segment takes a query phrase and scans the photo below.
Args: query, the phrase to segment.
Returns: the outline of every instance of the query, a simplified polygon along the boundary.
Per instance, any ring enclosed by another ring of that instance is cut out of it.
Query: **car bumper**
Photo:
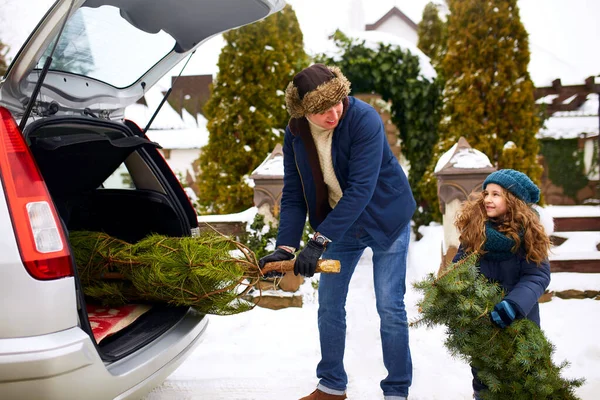
[[[36,398],[53,399],[118,399],[139,398],[160,383],[181,364],[185,358],[201,340],[209,319],[191,311],[179,323],[148,346],[117,362],[106,365],[101,359],[90,337],[78,327],[46,335],[22,338],[0,339],[0,399],[32,399]]]
[[[48,379],[54,376],[65,374],[88,366],[94,363],[94,356],[95,350],[88,335],[79,328],[74,328],[47,335],[22,338],[0,339],[0,385],[5,383],[26,380]]]

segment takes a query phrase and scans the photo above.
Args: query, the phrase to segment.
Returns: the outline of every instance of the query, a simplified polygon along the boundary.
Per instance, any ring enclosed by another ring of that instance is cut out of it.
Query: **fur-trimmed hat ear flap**
[[[304,117],[306,113],[302,105],[302,102],[299,97],[298,89],[294,86],[293,82],[290,82],[287,87],[285,94],[285,99],[288,112],[292,118],[299,118]]]
[[[350,83],[338,67],[327,67],[322,64],[314,64],[298,73],[290,83],[287,88],[285,98],[288,112],[292,118],[300,118],[310,114],[315,114],[322,113],[340,102],[350,94]]]

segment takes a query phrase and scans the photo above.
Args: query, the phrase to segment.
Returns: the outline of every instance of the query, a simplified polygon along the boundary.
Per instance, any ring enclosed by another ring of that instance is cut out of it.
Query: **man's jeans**
[[[346,333],[346,317],[345,306],[350,280],[357,264],[365,248],[370,247],[373,252],[373,271],[377,310],[381,319],[380,332],[383,350],[383,361],[389,375],[381,381],[381,387],[385,396],[406,397],[412,380],[412,364],[409,343],[407,318],[404,302],[407,252],[410,236],[410,224],[406,225],[398,239],[387,249],[382,249],[366,232],[362,227],[353,225],[342,239],[329,243],[323,257],[327,259],[338,259],[341,263],[341,272],[337,274],[321,274],[319,285],[319,299],[318,322],[322,358],[317,367],[317,376],[320,380],[319,386],[333,393],[343,393],[346,389],[348,380],[343,364]]]

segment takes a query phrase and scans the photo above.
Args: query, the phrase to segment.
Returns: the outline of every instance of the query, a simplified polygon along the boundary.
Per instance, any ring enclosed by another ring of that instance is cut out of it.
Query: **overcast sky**
[[[547,86],[555,77],[561,77],[564,83],[581,84],[586,77],[600,74],[600,53],[597,49],[600,36],[600,25],[597,20],[600,13],[600,0],[518,0],[522,20],[530,36],[530,48],[532,55],[529,69],[536,86]],[[321,50],[328,35],[338,28],[345,28],[360,23],[366,24],[373,23],[395,6],[399,8],[416,23],[420,21],[423,9],[429,0],[288,0],[296,12],[305,40],[305,45],[310,54]],[[13,46],[9,55],[14,55],[23,40],[41,17],[52,0],[0,0],[0,38]],[[210,40],[199,49],[183,74],[198,74],[213,73],[217,71],[216,64],[223,41],[219,36]]]

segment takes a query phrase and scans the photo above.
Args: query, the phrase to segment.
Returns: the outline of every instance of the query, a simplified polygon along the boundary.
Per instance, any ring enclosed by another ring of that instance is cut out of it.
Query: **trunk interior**
[[[105,121],[74,117],[59,117],[40,120],[28,126],[25,135],[52,197],[67,233],[84,230],[102,232],[133,244],[151,233],[156,233],[169,236],[189,236],[191,227],[189,212],[181,202],[181,187],[173,184],[173,177],[165,176],[166,164],[156,149],[158,145],[149,141],[139,131],[137,136],[126,125]],[[100,354],[105,361],[114,361],[134,352],[164,333],[181,319],[189,307],[176,307],[153,303],[150,308],[125,328],[99,341],[95,340]],[[79,294],[81,325],[94,338],[86,307],[98,302],[83,295],[84,290],[75,270]]]

